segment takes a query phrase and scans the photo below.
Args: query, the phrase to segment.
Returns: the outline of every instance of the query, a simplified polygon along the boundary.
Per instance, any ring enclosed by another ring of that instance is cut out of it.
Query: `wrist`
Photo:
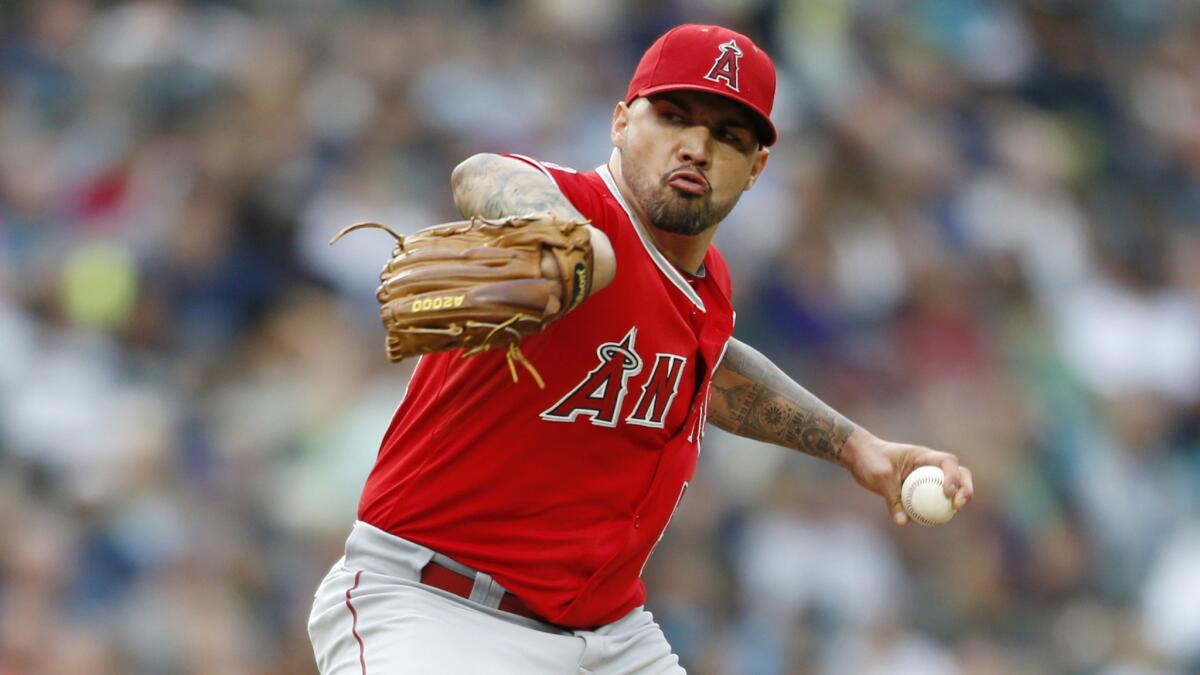
[[[854,431],[849,435],[838,457],[838,463],[848,470],[853,471],[855,465],[871,447],[879,443],[880,439],[861,427],[856,427]]]

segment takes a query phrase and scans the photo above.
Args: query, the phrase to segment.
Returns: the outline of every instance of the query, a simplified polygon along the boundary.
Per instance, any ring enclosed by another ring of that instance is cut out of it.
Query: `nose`
[[[681,163],[691,164],[701,168],[707,168],[710,160],[710,145],[712,138],[710,130],[705,125],[694,125],[683,130],[677,150],[677,157]]]

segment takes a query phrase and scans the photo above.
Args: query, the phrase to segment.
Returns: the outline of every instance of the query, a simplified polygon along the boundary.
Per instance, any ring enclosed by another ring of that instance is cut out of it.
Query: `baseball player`
[[[502,349],[465,357],[456,350],[423,355],[383,440],[344,553],[317,590],[308,629],[323,675],[464,674],[550,675],[685,672],[648,611],[641,572],[686,491],[694,472],[706,423],[841,464],[862,486],[884,497],[896,525],[906,524],[898,493],[903,478],[918,465],[937,465],[946,472],[945,492],[960,508],[972,498],[972,475],[952,454],[880,440],[822,403],[755,350],[735,338],[729,270],[711,241],[720,222],[763,171],[777,134],[770,118],[775,88],[774,63],[746,36],[719,26],[683,25],[661,36],[645,53],[612,117],[609,162],[585,173],[518,155],[477,155],[457,166],[451,179],[455,204],[465,217],[502,218],[536,213],[574,223],[586,220],[590,260],[587,298],[519,342],[520,357],[541,376],[514,383]],[[452,303],[440,297],[411,302],[414,313]],[[413,256],[400,237],[398,251]]]

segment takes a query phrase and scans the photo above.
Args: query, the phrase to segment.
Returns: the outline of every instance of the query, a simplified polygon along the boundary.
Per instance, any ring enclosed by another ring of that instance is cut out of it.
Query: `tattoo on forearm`
[[[829,461],[838,462],[846,441],[856,428],[854,424],[791,379],[765,357],[745,344],[732,340],[712,384],[713,395],[709,417],[717,426],[736,434],[789,447]]]
[[[551,181],[531,168],[527,171],[523,165],[515,165],[513,160],[491,155],[479,155],[459,166],[452,175],[452,187],[456,206],[464,217],[482,216],[492,218],[539,213],[547,213],[570,219],[583,218]]]

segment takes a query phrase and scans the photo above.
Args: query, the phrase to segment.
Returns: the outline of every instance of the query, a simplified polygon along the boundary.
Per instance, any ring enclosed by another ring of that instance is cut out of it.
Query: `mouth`
[[[666,183],[678,191],[691,196],[702,196],[708,193],[711,189],[706,179],[698,172],[688,169],[678,169],[668,175]]]

